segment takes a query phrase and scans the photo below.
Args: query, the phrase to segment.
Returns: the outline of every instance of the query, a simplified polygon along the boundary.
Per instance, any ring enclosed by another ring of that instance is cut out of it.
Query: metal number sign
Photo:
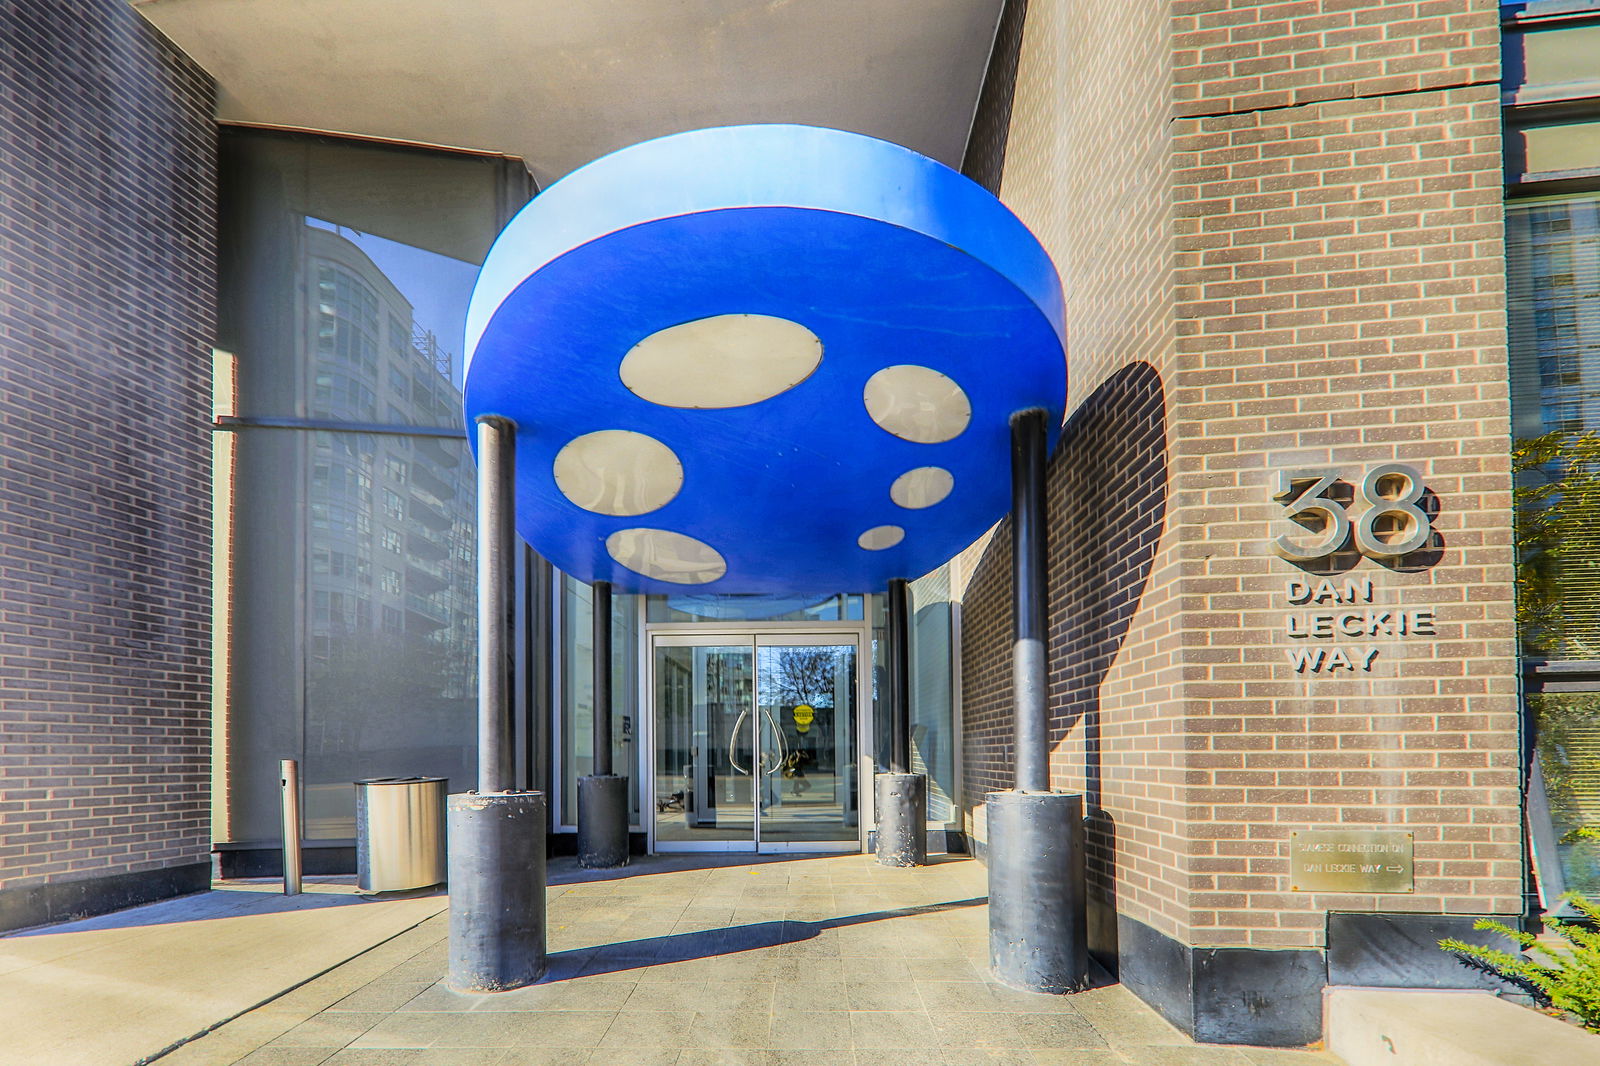
[[[1338,470],[1326,468],[1302,468],[1276,471],[1273,498],[1285,505],[1287,518],[1313,535],[1309,540],[1281,534],[1273,540],[1274,551],[1290,561],[1307,562],[1320,559],[1344,549],[1352,537],[1359,552],[1373,558],[1397,558],[1426,546],[1432,535],[1430,515],[1418,505],[1425,491],[1421,476],[1412,466],[1388,462],[1368,469],[1357,484],[1356,497],[1366,507],[1352,524],[1343,503],[1327,495],[1340,479]]]

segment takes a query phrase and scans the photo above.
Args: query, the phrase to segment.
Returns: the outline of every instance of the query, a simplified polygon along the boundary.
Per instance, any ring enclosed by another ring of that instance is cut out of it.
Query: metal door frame
[[[762,842],[760,838],[759,788],[753,790],[754,818],[750,840],[673,842],[667,849],[673,852],[727,852],[756,854],[845,852],[866,850],[867,829],[871,824],[872,789],[863,785],[874,780],[873,754],[870,747],[873,721],[872,682],[873,664],[870,619],[851,622],[749,622],[738,624],[721,621],[641,624],[638,704],[640,710],[640,801],[649,854],[657,854],[655,794],[656,745],[655,710],[655,652],[657,647],[687,647],[748,646],[752,654],[752,710],[757,706],[759,676],[755,660],[761,647],[855,645],[857,718],[855,736],[857,840]]]

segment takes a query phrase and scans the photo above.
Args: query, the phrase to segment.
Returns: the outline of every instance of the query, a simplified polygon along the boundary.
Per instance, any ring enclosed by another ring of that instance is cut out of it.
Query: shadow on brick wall
[[[1144,593],[1164,525],[1168,477],[1164,391],[1159,374],[1147,363],[1135,363],[1121,370],[1102,385],[1068,422],[1047,474],[1052,523],[1050,575],[1052,745],[1058,746],[1081,724],[1092,952],[1109,965],[1116,959],[1115,819],[1103,806],[1101,687],[1125,640]]]
[[[1090,905],[1090,943],[1093,953],[1112,968],[1116,960],[1115,819],[1103,807],[1101,687],[1126,638],[1145,591],[1165,520],[1168,478],[1164,389],[1156,369],[1143,362],[1129,365],[1108,379],[1072,416],[1048,465],[1050,686],[1051,744],[1058,752],[1070,734],[1081,727]],[[1010,785],[1010,536],[1008,519],[997,532],[975,571],[963,607],[963,661],[969,673],[964,688],[969,795]],[[1065,754],[1053,757],[1053,777],[1061,778]]]

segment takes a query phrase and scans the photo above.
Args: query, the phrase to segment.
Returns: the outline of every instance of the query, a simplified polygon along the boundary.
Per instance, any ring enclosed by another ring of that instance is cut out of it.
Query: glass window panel
[[[337,139],[224,129],[221,141],[223,203],[221,332],[239,359],[239,414],[246,417],[298,417],[441,427],[461,426],[462,350],[466,309],[477,270],[500,224],[498,205],[509,165],[503,160],[464,154],[428,152]]]
[[[453,790],[470,788],[475,776],[475,565],[471,522],[465,518],[442,529],[407,516],[391,517],[375,502],[376,490],[389,491],[384,460],[395,453],[397,437],[253,429],[237,432],[232,483],[234,555],[228,640],[232,704],[229,720],[231,836],[237,840],[269,840],[278,834],[277,759],[301,758],[307,839],[347,839],[354,836],[354,781],[368,777],[424,775],[449,777]],[[431,440],[411,453],[413,466],[428,462],[440,481],[433,502],[451,515],[471,516],[474,504],[473,470],[465,441]]]
[[[561,715],[562,825],[576,825],[577,779],[593,771],[593,631],[592,590],[587,584],[562,574]],[[629,777],[630,825],[639,827],[640,778],[637,738],[638,597],[619,593],[612,599],[612,694],[613,772]]]
[[[754,648],[749,644],[712,647],[657,647],[655,651],[655,833],[658,844],[695,841],[734,841],[754,844],[755,782],[761,775],[753,702]]]
[[[909,584],[911,607],[911,722],[912,771],[927,775],[927,816],[929,827],[959,829],[954,752],[957,739],[954,727],[954,704],[952,658],[952,615],[949,564]]]
[[[839,594],[824,596],[683,594],[679,595],[650,595],[646,597],[647,622],[753,621],[859,621],[863,616],[863,596],[855,594]]]
[[[1550,693],[1529,695],[1528,704],[1533,720],[1537,748],[1557,853],[1566,888],[1594,898],[1600,891],[1600,692],[1594,693]]]
[[[757,688],[753,718],[756,750],[745,779],[758,790],[761,842],[836,841],[856,839],[859,821],[856,746],[857,724],[857,647],[853,643],[834,645],[761,645],[757,650]],[[661,649],[671,651],[702,649]]]
[[[1600,192],[1512,203],[1506,208],[1512,389],[1519,524],[1519,620],[1524,654],[1563,659],[1600,658]]]

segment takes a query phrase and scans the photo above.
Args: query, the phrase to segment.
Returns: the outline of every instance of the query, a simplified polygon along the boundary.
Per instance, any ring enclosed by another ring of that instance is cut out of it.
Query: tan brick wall
[[[1058,740],[1052,763],[1056,786],[1090,791],[1092,893],[1122,913],[1196,946],[1318,947],[1327,911],[1517,912],[1521,885],[1504,300],[1495,7],[1479,0],[1446,4],[1131,3],[1108,9],[1032,0],[1025,23],[1001,194],[1051,249],[1066,287],[1071,345],[1069,439],[1051,460],[1052,704]],[[1442,552],[1394,569],[1363,558],[1338,579],[1373,580],[1373,611],[1435,610],[1437,635],[1362,641],[1289,637],[1285,616],[1316,611],[1286,602],[1286,583],[1309,575],[1268,548],[1285,526],[1269,485],[1278,466],[1333,466],[1354,481],[1367,466],[1393,459],[1418,466],[1437,503]],[[968,800],[982,838],[981,793],[1009,783],[1009,674],[1003,668],[1010,614],[1005,528],[964,556],[963,685]],[[1294,830],[1378,824],[1416,834],[1416,893],[1404,895],[1319,895],[1288,890],[1288,840]],[[1113,513],[1128,468],[1148,469],[1152,439],[1131,424],[1130,365],[1143,363],[1164,411],[1166,487],[1133,512]],[[1104,606],[1111,555],[1087,566],[1083,554],[1098,539],[1150,554],[1128,617]],[[1285,653],[1308,642],[1379,647],[1371,669],[1308,676]]]

